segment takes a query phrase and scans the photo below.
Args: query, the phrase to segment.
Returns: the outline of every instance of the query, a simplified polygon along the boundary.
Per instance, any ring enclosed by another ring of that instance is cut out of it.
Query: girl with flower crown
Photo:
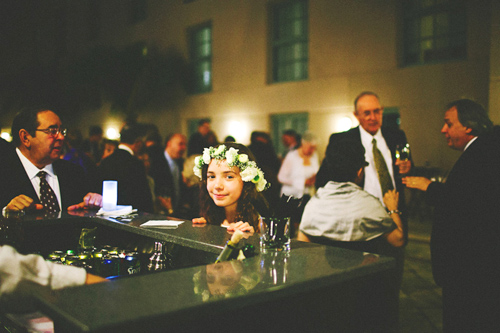
[[[261,192],[266,189],[267,183],[261,170],[257,165],[251,152],[246,146],[235,143],[226,143],[215,147],[205,148],[202,156],[196,158],[193,171],[202,181],[200,185],[200,205],[202,217],[193,219],[193,223],[205,223],[226,226],[229,232],[239,229],[243,231],[254,232],[258,227],[259,214],[267,214],[268,204]]]

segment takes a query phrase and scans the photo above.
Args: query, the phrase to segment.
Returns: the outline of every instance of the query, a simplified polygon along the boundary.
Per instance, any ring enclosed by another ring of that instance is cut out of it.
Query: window
[[[189,33],[189,45],[191,64],[191,93],[199,93],[210,92],[212,88],[212,29],[211,24],[205,24],[205,25],[192,29]]]
[[[451,60],[462,59],[466,58],[466,19],[465,6],[462,0],[404,0],[404,40],[403,65],[408,65],[432,63]]]
[[[301,0],[277,4],[271,8],[272,18],[272,82],[278,82],[293,81],[304,80],[308,78],[308,24],[307,1]]]

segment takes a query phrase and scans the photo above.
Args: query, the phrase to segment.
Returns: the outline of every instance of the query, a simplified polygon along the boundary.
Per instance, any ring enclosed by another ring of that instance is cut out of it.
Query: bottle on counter
[[[226,244],[224,248],[219,255],[215,263],[232,260],[237,258],[239,254],[240,251],[239,244],[240,241],[243,236],[243,232],[239,230],[236,230],[229,241]]]
[[[164,243],[162,242],[155,242],[155,249],[152,256],[149,259],[149,263],[147,267],[149,272],[165,270],[169,268],[169,262],[168,257],[166,253],[166,247]]]

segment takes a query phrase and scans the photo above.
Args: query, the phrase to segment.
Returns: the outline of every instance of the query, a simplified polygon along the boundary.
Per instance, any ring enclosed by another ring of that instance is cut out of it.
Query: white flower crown
[[[247,154],[238,154],[238,149],[232,148],[227,149],[225,145],[221,145],[216,148],[212,147],[204,149],[202,156],[198,156],[195,158],[193,171],[195,175],[202,179],[202,169],[204,165],[209,165],[212,159],[221,160],[226,160],[227,165],[230,167],[237,166],[240,170],[240,175],[243,181],[248,182],[250,181],[254,183],[258,192],[260,192],[266,189],[267,182],[264,177],[264,174],[254,161],[250,161]]]

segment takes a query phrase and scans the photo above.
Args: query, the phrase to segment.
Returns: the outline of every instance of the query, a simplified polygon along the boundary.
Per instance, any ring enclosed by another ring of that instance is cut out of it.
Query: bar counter
[[[187,220],[177,228],[146,228],[139,226],[145,222],[166,217],[143,214],[130,221],[86,215],[74,216],[65,214],[59,218],[37,220],[25,217],[18,222],[23,227],[23,251],[32,253],[34,249],[45,251],[77,245],[80,228],[97,227],[97,239],[102,243],[125,244],[152,248],[153,241],[163,241],[174,258],[175,269],[155,273],[135,275],[114,279],[106,283],[70,288],[54,292],[42,291],[34,295],[37,310],[54,320],[55,332],[154,332],[158,331],[187,332],[201,331],[208,332],[225,330],[270,332],[283,331],[331,331],[345,332],[374,331],[389,332],[397,320],[397,301],[393,296],[392,278],[395,270],[395,260],[389,257],[368,255],[358,252],[333,247],[292,241],[290,253],[260,253],[257,234],[251,236],[244,242],[257,246],[256,256],[244,260],[212,264],[230,236],[225,228],[210,225],[196,226]]]

